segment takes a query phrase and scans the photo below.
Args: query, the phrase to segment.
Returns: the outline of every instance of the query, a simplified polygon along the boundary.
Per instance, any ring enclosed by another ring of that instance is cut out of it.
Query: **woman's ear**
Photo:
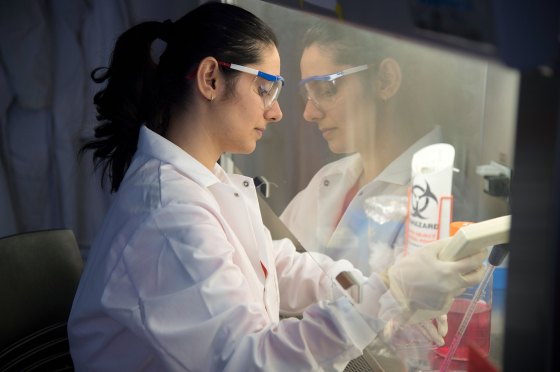
[[[395,95],[398,91],[401,85],[402,77],[400,66],[398,62],[392,58],[386,58],[381,61],[379,66],[378,77],[379,84],[378,93],[379,97],[384,101],[388,100]]]
[[[216,98],[217,94],[217,90],[216,83],[219,78],[219,66],[218,62],[215,58],[211,57],[206,57],[200,62],[197,73],[197,87],[200,92],[207,100],[211,102]]]

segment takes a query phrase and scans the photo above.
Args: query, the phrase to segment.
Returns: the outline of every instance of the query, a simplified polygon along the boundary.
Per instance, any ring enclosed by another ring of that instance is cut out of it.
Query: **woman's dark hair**
[[[375,68],[369,69],[364,73],[370,76],[375,76],[379,63],[390,54],[394,57],[393,50],[389,51],[389,44],[381,37],[374,35],[370,32],[350,27],[347,25],[332,21],[320,20],[312,24],[306,31],[302,39],[301,46],[302,51],[310,46],[315,45],[327,52],[331,57],[334,63],[342,65],[356,66],[365,64],[377,66]],[[363,88],[369,91],[373,90],[373,85],[362,79]]]
[[[139,132],[142,123],[160,135],[166,134],[172,112],[186,109],[192,96],[193,80],[186,77],[197,68],[200,61],[206,57],[212,56],[219,60],[244,65],[260,62],[261,52],[266,46],[278,44],[273,31],[253,14],[237,6],[214,2],[210,2],[197,7],[175,22],[144,22],[129,29],[117,39],[109,67],[95,69],[90,76],[97,83],[107,82],[106,86],[93,97],[99,123],[95,130],[95,139],[85,144],[79,151],[93,150],[95,167],[102,166],[102,183],[106,176],[110,178],[112,192],[117,191],[136,151]],[[152,57],[152,44],[158,38],[167,44],[157,64]],[[222,72],[227,78],[227,90],[231,93],[239,72],[224,68]]]
[[[302,40],[302,50],[314,44],[330,52],[335,63],[351,65],[372,64],[379,62],[385,57],[387,52],[385,43],[379,38],[371,34],[364,31],[352,28],[347,25],[340,24],[336,22],[322,20],[314,23],[307,29]]]

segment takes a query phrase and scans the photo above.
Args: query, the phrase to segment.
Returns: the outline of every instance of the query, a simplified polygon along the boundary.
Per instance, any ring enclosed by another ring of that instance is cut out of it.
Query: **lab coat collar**
[[[360,154],[356,153],[345,157],[331,164],[336,164],[336,166],[329,166],[321,176],[321,178],[323,185],[331,184],[330,182],[340,183],[343,187],[350,187],[356,183],[363,169],[363,165]]]
[[[418,140],[404,152],[395,159],[376,177],[375,181],[380,181],[400,185],[405,185],[410,182],[411,172],[411,163],[413,155],[419,150],[424,147],[442,141],[442,134],[440,126],[436,126],[427,134]],[[363,169],[363,163],[359,154],[357,153],[338,160],[338,167],[333,167],[329,172],[323,175],[323,180],[328,179],[331,181],[341,178],[347,187],[355,184]]]
[[[212,172],[208,169],[184,150],[170,141],[151,130],[143,124],[140,129],[137,150],[138,154],[146,154],[163,162],[171,164],[181,172],[188,176],[203,187],[208,187],[214,184],[227,179],[224,171],[217,163]]]
[[[440,126],[435,126],[430,132],[416,142],[398,157],[389,164],[378,176],[376,180],[399,185],[405,185],[409,183],[411,176],[411,163],[413,155],[419,150],[424,147],[442,141],[442,134]]]

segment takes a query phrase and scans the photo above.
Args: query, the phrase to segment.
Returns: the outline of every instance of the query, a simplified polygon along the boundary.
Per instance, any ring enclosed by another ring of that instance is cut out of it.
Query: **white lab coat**
[[[140,134],[138,149],[91,250],[70,314],[68,329],[72,357],[78,371],[273,371],[342,370],[348,361],[358,356],[382,326],[378,320],[362,315],[346,296],[338,296],[330,277],[353,267],[346,261],[334,262],[326,256],[318,256],[322,270],[310,254],[298,254],[289,240],[273,241],[261,220],[255,188],[251,179],[240,175],[226,175],[217,164],[213,173],[171,142],[143,127]],[[374,280],[374,296],[379,303],[391,296],[381,282]],[[305,309],[302,320],[292,318],[279,320],[279,309],[296,312]]]
[[[376,178],[361,188],[351,202],[339,222],[338,221],[346,194],[356,183],[362,171],[363,166],[359,154],[354,154],[325,165],[313,177],[306,188],[299,192],[288,205],[280,217],[306,250],[325,254],[334,259],[346,259],[366,275],[383,269],[394,260],[395,253],[399,253],[403,243],[405,217],[380,224],[367,217],[365,203],[368,198],[382,195],[395,197],[395,200],[406,198],[411,176],[411,161],[414,153],[425,146],[441,141],[442,136],[440,127],[436,127],[416,142],[397,158],[390,163]],[[383,251],[372,249],[373,239],[377,243],[375,247],[388,246],[393,250]]]

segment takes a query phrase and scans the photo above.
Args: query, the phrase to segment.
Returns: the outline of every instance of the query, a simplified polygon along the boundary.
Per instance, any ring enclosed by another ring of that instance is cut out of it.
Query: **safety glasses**
[[[312,76],[302,80],[298,84],[301,95],[305,102],[311,101],[317,109],[326,110],[332,107],[337,98],[338,88],[337,79],[356,73],[367,70],[371,65],[359,65],[361,66],[352,67],[332,74]]]
[[[219,65],[231,69],[247,73],[256,76],[254,84],[256,84],[257,92],[261,97],[263,101],[265,109],[269,109],[277,100],[280,94],[282,87],[285,83],[285,79],[279,75],[273,75],[248,67],[231,63],[220,61],[218,61]]]

